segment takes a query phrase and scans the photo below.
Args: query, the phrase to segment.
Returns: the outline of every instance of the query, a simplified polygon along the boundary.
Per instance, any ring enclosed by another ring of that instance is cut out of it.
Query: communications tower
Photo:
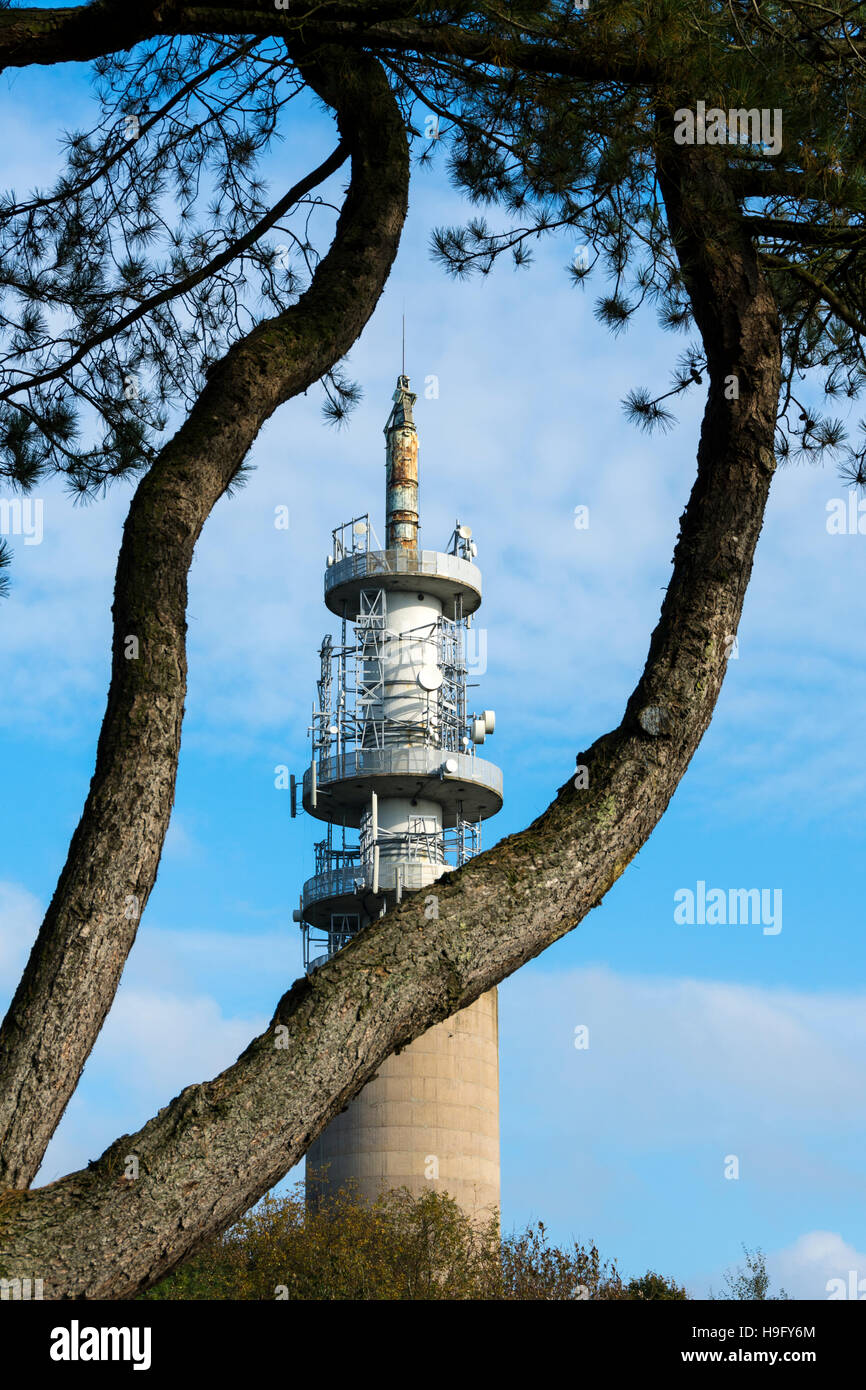
[[[502,773],[476,751],[495,730],[494,711],[469,712],[466,675],[479,671],[470,627],[481,602],[481,578],[470,528],[457,522],[445,552],[419,548],[418,443],[408,376],[399,376],[386,429],[385,546],[381,545],[367,513],[336,527],[324,577],[324,604],[341,621],[339,640],[325,636],[311,728],[311,760],[302,780],[303,809],[325,824],[324,836],[315,846],[315,874],[305,882],[295,919],[302,926],[305,970],[316,970],[354,935],[408,894],[431,889],[439,877],[479,852],[481,824],[502,806]],[[406,1186],[417,1195],[431,1187],[449,1193],[474,1217],[499,1206],[498,1048],[497,995],[495,988],[385,1061],[377,1075],[309,1148],[306,1169],[336,1189],[350,1180],[371,1200],[383,1189]],[[308,1176],[308,1199],[316,1201]]]

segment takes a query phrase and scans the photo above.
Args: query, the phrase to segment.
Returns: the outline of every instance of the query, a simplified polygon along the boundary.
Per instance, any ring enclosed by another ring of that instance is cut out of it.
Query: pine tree
[[[836,455],[851,482],[863,484],[864,447],[800,390],[815,375],[829,400],[862,391],[864,305],[863,36],[859,5],[747,4],[742,0],[598,0],[435,5],[399,0],[300,0],[285,7],[201,3],[191,13],[121,0],[55,10],[0,10],[0,60],[6,67],[93,61],[99,115],[92,129],[66,136],[66,167],[54,188],[0,205],[0,466],[8,483],[27,491],[55,472],[87,498],[123,476],[140,475],[125,528],[115,584],[112,678],[92,786],[47,915],[0,1034],[0,1238],[10,1275],[39,1259],[49,1296],[124,1297],[152,1286],[207,1237],[227,1228],[296,1162],[319,1131],[396,1048],[471,1001],[574,927],[626,869],[666,809],[712,717],[740,614],[777,457]],[[339,368],[386,285],[406,212],[410,152],[425,163],[440,151],[474,208],[465,225],[435,230],[433,252],[452,274],[491,273],[504,253],[521,269],[539,238],[564,231],[583,253],[565,269],[579,291],[594,282],[597,317],[616,334],[648,303],[672,332],[690,333],[667,392],[636,382],[624,405],[639,426],[672,426],[671,399],[698,387],[707,393],[696,474],[646,665],[617,726],[578,755],[587,783],[569,777],[534,824],[473,861],[442,886],[435,925],[410,898],[278,1002],[274,1016],[290,1045],[277,1050],[267,1029],[221,1077],[186,1090],[133,1136],[122,1136],[86,1170],[25,1196],[108,1011],[155,879],[175,787],[186,679],[186,581],[196,541],[215,502],[241,480],[248,452],[264,422],[290,398],[324,380],[328,414],[339,422],[358,393]],[[336,113],[334,150],[289,189],[268,191],[260,164],[305,89]],[[331,245],[321,186],[347,162],[350,172]],[[781,147],[773,129],[741,132],[732,111],[782,112]],[[738,138],[720,143],[715,115],[697,142],[698,113],[725,112]],[[128,1152],[145,1159],[132,1186],[121,1177]],[[407,958],[405,940],[423,926],[424,954]],[[124,659],[128,635],[137,635],[141,659]],[[538,895],[536,865],[544,861],[546,889]],[[695,143],[680,140],[690,112]]]

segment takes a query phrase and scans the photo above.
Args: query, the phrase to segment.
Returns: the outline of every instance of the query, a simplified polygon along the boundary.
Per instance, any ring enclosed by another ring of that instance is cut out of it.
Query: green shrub
[[[322,1198],[315,1210],[307,1210],[301,1183],[292,1196],[267,1197],[222,1236],[206,1243],[195,1255],[143,1297],[151,1299],[350,1301],[369,1300],[617,1300],[686,1297],[684,1290],[653,1272],[624,1284],[613,1264],[603,1263],[594,1244],[563,1249],[550,1245],[543,1222],[501,1239],[497,1215],[475,1224],[449,1196],[431,1191],[417,1197],[405,1189],[386,1191],[374,1202],[365,1202],[350,1188]]]

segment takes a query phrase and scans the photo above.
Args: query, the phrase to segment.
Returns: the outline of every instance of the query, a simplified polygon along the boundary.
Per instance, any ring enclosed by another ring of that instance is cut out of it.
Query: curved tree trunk
[[[311,286],[294,307],[266,322],[233,347],[215,370],[189,417],[138,486],[126,521],[115,583],[112,675],[91,788],[58,885],[0,1034],[0,1186],[27,1187],[33,1179],[109,1009],[154,881],[173,803],[185,694],[187,577],[195,545],[207,516],[237,473],[261,427],[277,407],[312,384],[347,352],[374,311],[394,259],[408,203],[408,150],[403,120],[380,66],[373,59],[323,51],[301,69],[307,81],[337,112],[342,138],[351,156],[352,177],[332,246],[318,267]],[[334,169],[330,159],[296,188],[299,198]]]
[[[670,150],[660,174],[672,229],[709,362],[709,389],[693,492],[682,518],[672,575],[643,674],[618,727],[578,757],[590,770],[587,790],[566,782],[547,811],[530,826],[436,883],[437,915],[418,895],[364,931],[311,978],[300,981],[281,999],[271,1024],[229,1069],[208,1083],[188,1087],[134,1136],[122,1136],[92,1166],[35,1192],[6,1192],[0,1201],[0,1274],[43,1278],[49,1297],[127,1297],[157,1281],[210,1234],[225,1228],[295,1164],[322,1129],[362,1088],[384,1058],[440,1020],[465,1006],[574,927],[617,879],[660,819],[708,724],[723,681],[731,637],[736,632],[774,467],[773,448],[780,366],[776,308],[710,153]],[[141,1177],[124,1179],[124,1162],[130,1153],[139,1157]],[[739,398],[726,399],[726,380],[738,378]]]

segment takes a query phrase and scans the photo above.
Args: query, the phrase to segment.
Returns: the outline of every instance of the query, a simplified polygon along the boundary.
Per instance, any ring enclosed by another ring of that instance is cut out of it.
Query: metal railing
[[[325,593],[352,579],[373,579],[396,574],[417,575],[450,579],[467,586],[480,593],[482,588],[481,573],[476,565],[458,556],[432,550],[411,551],[402,549],[358,550],[347,554],[327,569],[325,575]]]
[[[448,781],[463,781],[486,787],[501,795],[503,779],[501,769],[491,762],[466,753],[450,753],[444,756],[441,749],[388,747],[380,749],[362,749],[351,747],[317,762],[317,783],[323,787],[331,783],[365,775],[409,776],[430,779],[439,773],[446,759],[456,761],[457,771],[447,774]],[[308,768],[304,775],[305,790],[309,789],[310,772]]]
[[[311,877],[304,883],[302,892],[304,904],[346,896],[354,896],[358,893],[357,883],[364,883],[364,872],[357,866],[329,870]]]

